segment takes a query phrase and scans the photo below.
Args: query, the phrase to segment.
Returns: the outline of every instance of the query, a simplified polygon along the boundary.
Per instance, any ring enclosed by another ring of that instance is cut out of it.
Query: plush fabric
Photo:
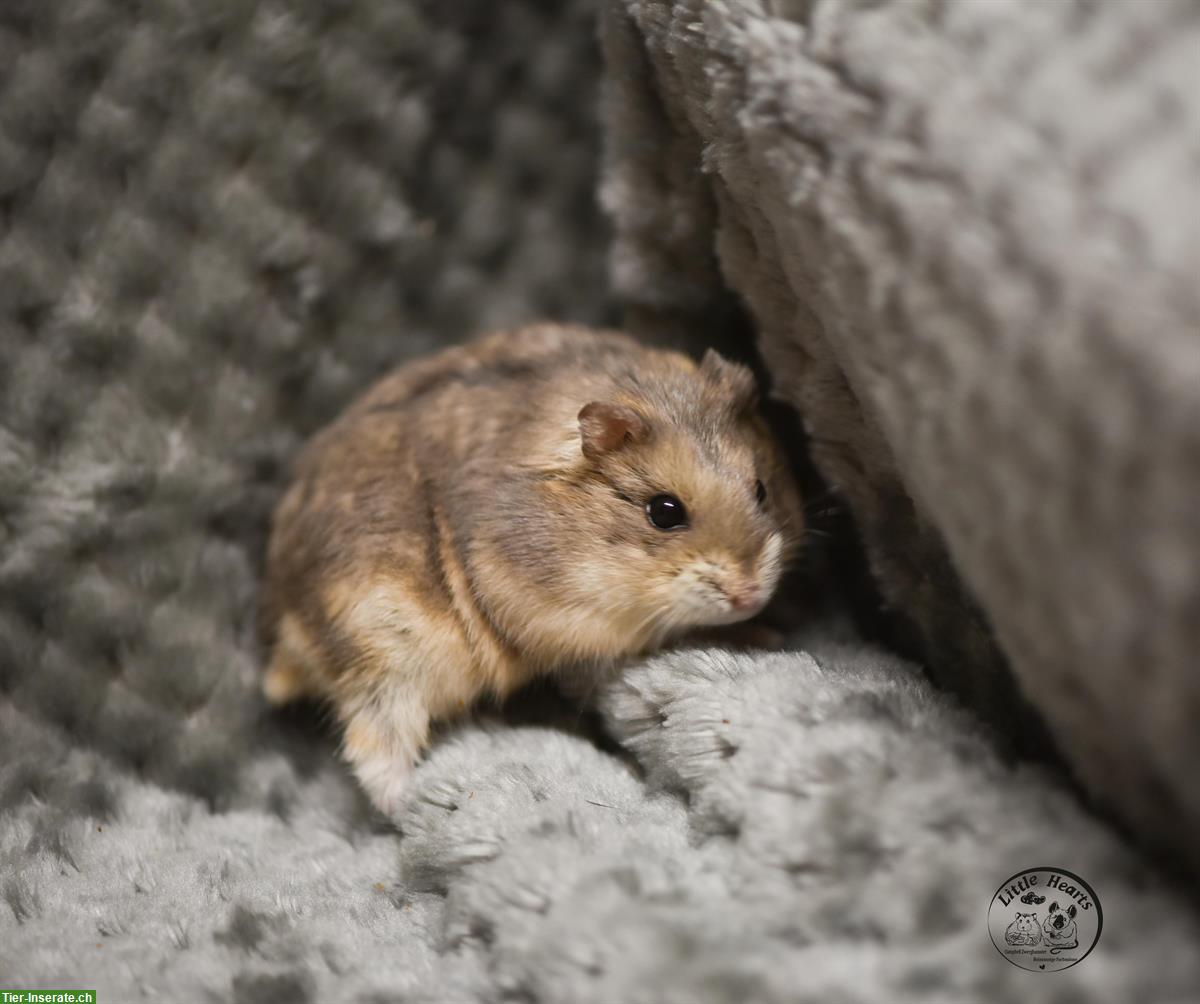
[[[851,640],[808,638],[797,653],[738,655],[709,650],[666,654],[630,671],[599,698],[609,728],[632,759],[601,750],[570,726],[570,714],[533,724],[482,721],[446,735],[416,774],[412,797],[397,821],[402,835],[369,825],[353,783],[322,749],[305,770],[277,753],[253,756],[240,802],[213,814],[201,800],[136,779],[93,754],[77,753],[5,821],[0,858],[24,863],[2,888],[13,916],[0,918],[0,971],[8,983],[95,985],[105,1000],[379,1001],[679,1002],[1017,1002],[1189,1000],[1200,982],[1200,927],[1184,901],[1045,773],[1002,765],[970,716],[948,705],[910,665]],[[1105,919],[1101,945],[1067,972],[1040,977],[1005,963],[987,936],[986,907],[998,885],[1016,870],[1049,861],[1067,862],[1098,889]],[[29,752],[53,745],[57,737],[5,718],[3,730]]]
[[[1029,1001],[1186,1001],[1200,983],[1196,917],[1168,877],[1084,807],[1059,775],[1002,759],[978,719],[931,686],[918,666],[873,648],[829,618],[793,633],[783,653],[671,652],[633,668],[595,698],[600,724],[574,704],[541,698],[450,728],[415,774],[411,801],[392,823],[374,816],[335,755],[336,742],[319,708],[269,713],[259,697],[254,607],[265,520],[296,445],[384,367],[486,328],[541,317],[605,322],[616,312],[605,286],[606,233],[592,198],[600,159],[595,118],[599,61],[589,4],[263,0],[255,1],[11,0],[0,5],[0,986],[95,986],[103,1001],[424,1002]],[[1096,887],[1106,910],[1101,947],[1073,970],[1041,978],[1009,966],[988,943],[986,909],[996,885],[1019,868],[1049,863],[1079,871]],[[683,193],[673,201],[686,255],[661,281],[662,338],[675,301],[723,279],[712,268],[711,217],[688,217]],[[645,78],[613,64],[609,97],[638,114]],[[695,345],[730,311],[723,304],[672,329]],[[679,160],[666,193],[710,184]],[[965,676],[984,671],[986,646],[950,667]],[[618,128],[611,149],[632,149]]]
[[[913,623],[931,672],[987,717],[1026,740],[1039,731],[1023,707],[1030,702],[1054,745],[1094,795],[1144,836],[1200,872],[1200,729],[1200,561],[1200,285],[1200,9],[1192,2],[911,2],[626,0],[606,6],[609,141],[605,197],[616,224],[614,274],[620,295],[649,312],[697,317],[718,312],[727,287],[750,309],[776,390],[802,412],[816,462],[854,513],[884,597]]]

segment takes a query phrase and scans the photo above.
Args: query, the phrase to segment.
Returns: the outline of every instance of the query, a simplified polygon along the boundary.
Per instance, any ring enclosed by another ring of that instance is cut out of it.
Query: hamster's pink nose
[[[735,610],[740,611],[750,609],[758,605],[762,600],[761,590],[756,582],[744,582],[727,590],[726,595],[730,606]]]

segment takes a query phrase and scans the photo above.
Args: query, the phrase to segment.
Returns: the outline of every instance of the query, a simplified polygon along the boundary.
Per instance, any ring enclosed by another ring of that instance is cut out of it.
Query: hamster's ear
[[[1068,908],[1066,912],[1069,918],[1073,918],[1076,916],[1077,912],[1076,906],[1072,903]]]
[[[1052,914],[1059,909],[1058,905],[1056,901],[1051,903],[1048,912]]]
[[[648,426],[641,416],[628,407],[610,402],[590,402],[582,408],[578,414],[581,436],[582,452],[590,459],[595,459],[622,447],[628,443],[644,440],[648,434]]]
[[[733,401],[738,409],[749,409],[757,403],[757,387],[753,374],[746,366],[726,359],[714,349],[708,348],[705,353],[700,364],[700,372],[712,382],[721,388]]]

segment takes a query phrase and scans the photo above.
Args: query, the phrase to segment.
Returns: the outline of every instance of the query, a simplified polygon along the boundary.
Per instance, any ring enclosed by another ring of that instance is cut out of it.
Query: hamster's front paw
[[[421,751],[428,741],[429,717],[409,701],[392,705],[391,714],[385,715],[378,710],[363,711],[351,717],[345,732],[343,752],[357,778],[374,806],[389,819],[394,818],[402,806],[407,785]]]
[[[379,812],[390,820],[395,819],[403,804],[405,792],[413,771],[413,765],[381,757],[354,764],[353,771],[371,803]]]

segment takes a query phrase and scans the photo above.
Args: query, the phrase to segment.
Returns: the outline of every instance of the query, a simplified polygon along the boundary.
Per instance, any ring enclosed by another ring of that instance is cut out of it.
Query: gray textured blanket
[[[318,715],[267,713],[258,697],[252,613],[264,520],[295,445],[382,367],[487,327],[544,316],[595,322],[612,317],[604,276],[605,233],[592,203],[599,157],[592,111],[599,65],[589,4],[296,0],[229,3],[18,2],[0,3],[0,986],[95,986],[103,1001],[430,1002],[1054,1001],[1193,1001],[1200,984],[1197,917],[1168,874],[1080,805],[1079,796],[1049,769],[1002,760],[977,718],[930,685],[919,667],[870,646],[834,621],[797,629],[783,653],[678,651],[633,668],[596,699],[603,730],[557,702],[459,724],[432,751],[394,828],[369,813]],[[606,195],[618,225],[616,280],[623,297],[702,338],[712,291],[732,282],[759,315],[777,388],[809,405],[816,440],[848,383],[832,360],[792,387],[778,316],[760,308],[766,291],[799,312],[793,282],[823,320],[857,316],[836,272],[792,276],[774,255],[714,257],[715,206],[694,108],[649,99],[667,51],[715,126],[753,120],[748,108],[711,102],[718,66],[766,72],[781,44],[806,68],[804,38],[836,40],[888,78],[873,86],[903,88],[910,60],[889,60],[917,35],[942,56],[965,44],[935,16],[955,6],[796,4],[689,7],[632,4],[608,26],[610,154]],[[1100,946],[1066,973],[1028,974],[1000,958],[988,938],[987,907],[998,884],[1019,869],[1046,863],[1072,869],[1093,884],[1106,913]],[[1008,679],[979,615],[960,610],[956,568],[989,603],[952,546],[920,581],[941,679]],[[857,512],[903,512],[922,465],[897,450],[891,466],[839,481]],[[1136,80],[1137,55],[1182,37],[1191,20],[1145,13],[1119,107],[1159,94],[1172,115],[1195,115],[1195,99]],[[837,59],[824,89],[756,90],[753,107],[774,117],[790,106],[837,132]],[[895,525],[896,553],[918,567],[938,540],[925,511]],[[1146,247],[1176,263],[1190,246],[1133,213]],[[676,254],[629,258],[633,225],[678,241]],[[1093,275],[1088,258],[1046,266],[1065,288]],[[1135,17],[1101,6],[1093,32],[1131,31]],[[1167,422],[1146,457],[1165,464],[1181,441]],[[762,187],[790,165],[781,147],[745,185]],[[998,6],[985,36],[1003,39],[1021,17]],[[1140,735],[1134,721],[1111,727],[1112,750]],[[964,344],[929,312],[928,339]],[[1074,652],[1063,673],[1112,667]],[[1081,73],[1087,53],[1068,49],[1061,73]],[[867,516],[862,527],[877,550],[886,533]],[[870,364],[843,357],[857,387]],[[746,235],[721,216],[723,241]],[[781,225],[791,209],[764,201]],[[889,276],[885,256],[863,268]],[[1177,717],[1195,711],[1181,689]],[[620,174],[639,155],[644,173]]]
[[[805,652],[743,657],[705,650],[664,655],[632,671],[600,699],[606,721],[633,761],[600,750],[575,732],[545,725],[475,724],[447,736],[416,774],[413,798],[398,821],[403,836],[369,826],[353,783],[324,750],[306,762],[260,753],[248,767],[239,798],[218,814],[193,798],[116,772],[94,755],[80,753],[47,777],[6,823],[0,854],[23,857],[23,870],[5,880],[4,894],[17,919],[5,918],[0,970],[9,982],[98,985],[105,1001],[462,1002],[494,1000],[644,1004],[828,1001],[935,1002],[1190,1001],[1200,983],[1199,928],[1183,904],[1058,784],[1036,770],[1001,765],[971,718],[934,694],[912,666],[854,643],[809,638]],[[1062,861],[1094,882],[1106,915],[1101,945],[1067,972],[1038,976],[1006,963],[987,938],[986,908],[997,886],[1016,870]],[[5,730],[28,752],[54,748],[54,735],[5,720]],[[51,822],[43,802],[73,808]]]

